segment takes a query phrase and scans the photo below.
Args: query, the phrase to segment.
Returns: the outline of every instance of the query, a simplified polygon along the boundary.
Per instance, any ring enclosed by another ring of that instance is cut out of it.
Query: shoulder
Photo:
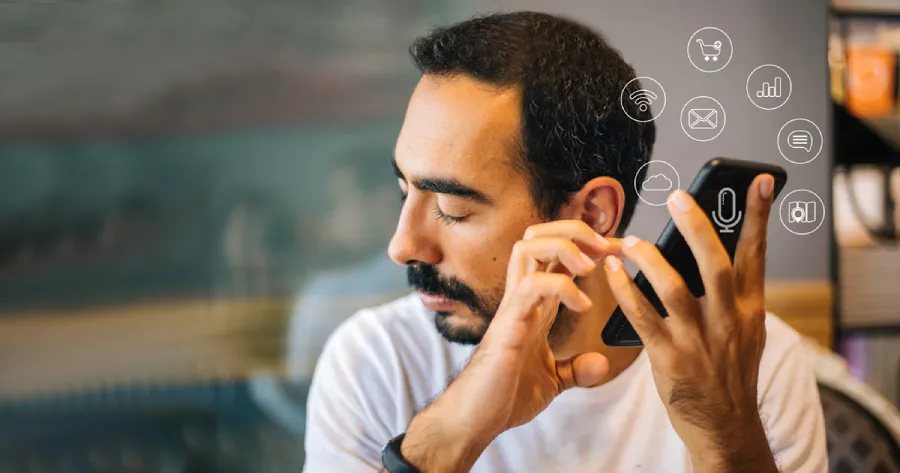
[[[797,403],[818,402],[816,381],[814,371],[806,352],[801,335],[781,319],[770,313],[766,320],[767,338],[759,369],[759,395],[762,402],[767,404],[788,405]]]
[[[765,425],[771,446],[782,471],[827,472],[827,458],[824,419],[814,370],[807,356],[801,335],[777,316],[769,313],[766,321],[767,337],[759,372],[760,415]]]
[[[383,305],[358,311],[339,326],[328,340],[316,366],[308,400],[306,433],[307,471],[369,471],[379,466],[379,449],[402,428],[412,415],[412,410],[404,404],[405,361],[399,354],[398,346],[405,342],[403,334],[416,329],[417,318],[425,317],[408,296]]]
[[[363,451],[374,460],[382,443],[393,436],[399,426],[398,419],[405,419],[411,415],[411,410],[404,403],[407,397],[404,393],[409,363],[416,358],[405,355],[416,349],[403,346],[427,338],[426,324],[418,320],[427,316],[409,296],[382,305],[358,311],[339,326],[327,341],[315,369],[308,402],[307,430],[320,440],[313,442],[337,445],[352,444],[347,450]]]
[[[806,360],[802,346],[802,336],[793,328],[775,314],[768,312],[766,319],[766,343],[760,364],[760,378],[761,388],[765,386],[772,378],[776,377],[779,372],[797,369],[804,369]]]
[[[339,325],[326,342],[316,367],[314,377],[319,383],[340,386],[341,380],[332,378],[351,378],[357,386],[393,395],[398,387],[422,383],[418,375],[427,373],[444,351],[444,342],[435,328],[432,318],[416,295],[412,294],[378,306],[360,310]]]
[[[774,354],[782,354],[789,351],[798,350],[802,347],[802,336],[793,328],[775,314],[767,311],[766,324],[766,330],[767,334],[765,350]]]

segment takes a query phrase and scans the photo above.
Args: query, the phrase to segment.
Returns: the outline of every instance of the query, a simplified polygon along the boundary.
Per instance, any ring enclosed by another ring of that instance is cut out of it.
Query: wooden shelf
[[[823,346],[832,348],[833,333],[832,316],[833,287],[827,280],[775,280],[766,284],[766,305],[768,310],[779,317],[803,335],[813,338]]]

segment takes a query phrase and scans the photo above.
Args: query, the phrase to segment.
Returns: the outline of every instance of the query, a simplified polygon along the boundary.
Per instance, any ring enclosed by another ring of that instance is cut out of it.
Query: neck
[[[588,311],[577,315],[575,328],[565,341],[553,347],[554,356],[559,360],[569,359],[582,353],[597,352],[607,357],[610,366],[610,370],[605,382],[612,379],[633,363],[641,351],[643,347],[610,347],[604,344],[601,338],[601,331],[618,305],[610,289],[602,268],[598,268],[594,273],[579,280],[578,286],[594,303]]]

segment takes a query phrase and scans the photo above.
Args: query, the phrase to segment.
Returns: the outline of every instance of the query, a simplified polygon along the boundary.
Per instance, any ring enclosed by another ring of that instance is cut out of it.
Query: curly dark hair
[[[451,26],[438,28],[416,39],[409,50],[417,67],[423,74],[444,77],[465,74],[495,86],[520,88],[523,130],[517,147],[518,163],[529,178],[535,203],[542,215],[549,219],[555,218],[562,205],[589,180],[599,176],[611,176],[622,183],[626,197],[620,228],[621,233],[631,220],[638,198],[633,183],[642,165],[649,161],[655,140],[656,130],[652,121],[636,122],[625,114],[619,102],[621,91],[635,76],[634,69],[599,34],[572,20],[539,12],[521,11],[476,17]],[[652,110],[641,111],[629,100],[624,103],[631,116],[644,120],[651,120]],[[628,85],[628,94],[642,87],[638,80]]]

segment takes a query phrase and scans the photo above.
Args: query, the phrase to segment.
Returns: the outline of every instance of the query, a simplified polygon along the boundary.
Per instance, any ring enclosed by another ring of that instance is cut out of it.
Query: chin
[[[435,324],[438,331],[445,339],[451,342],[466,345],[477,345],[481,340],[487,328],[488,323],[484,320],[468,311],[461,311],[447,312],[439,311],[435,313]]]

